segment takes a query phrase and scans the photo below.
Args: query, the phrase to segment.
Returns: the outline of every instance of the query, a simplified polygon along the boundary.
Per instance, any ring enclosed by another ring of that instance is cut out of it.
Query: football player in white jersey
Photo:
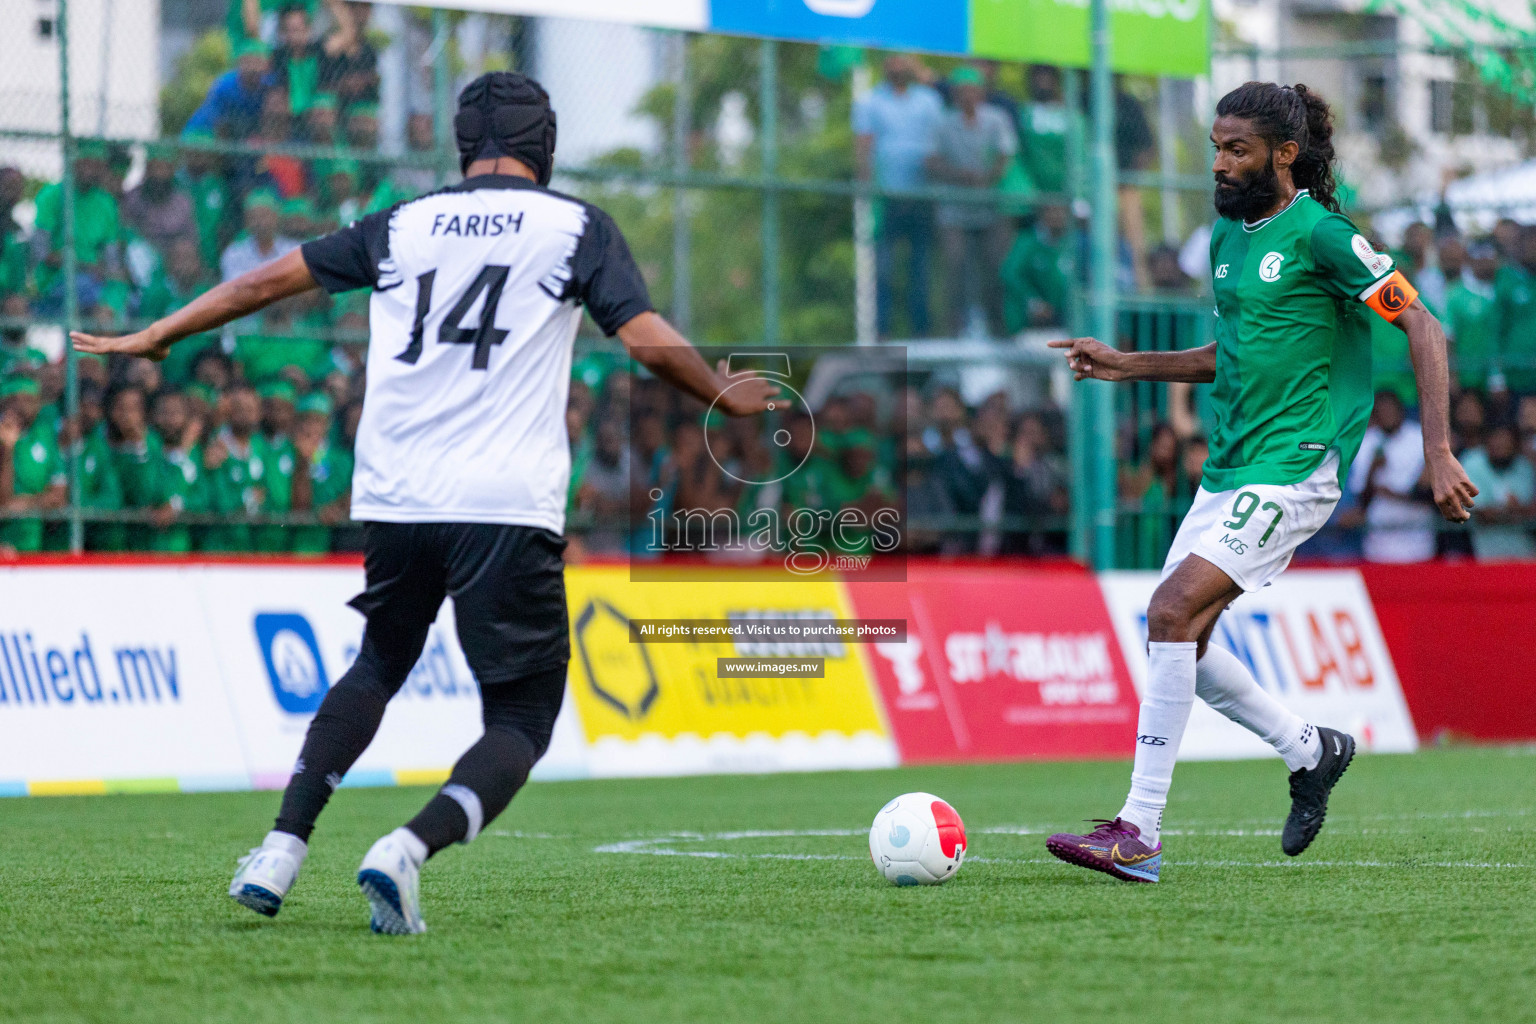
[[[400,934],[423,932],[417,886],[426,859],[455,842],[469,842],[505,808],[547,747],[564,692],[569,646],[562,563],[565,498],[570,468],[565,416],[573,342],[582,309],[655,375],[734,416],[761,413],[778,390],[768,379],[725,378],[652,309],[644,282],[622,236],[607,213],[549,189],[557,121],[543,87],[519,74],[496,71],[465,87],[454,123],[464,182],[374,214],[210,291],[141,332],[121,337],[71,336],[79,352],[164,358],[171,345],[306,290],[372,288],[366,396],[357,441],[351,514],[364,524],[367,589],[350,603],[368,618],[358,659],[327,694],[309,728],[272,832],[243,860],[229,890],[236,902],[268,916],[276,915],[301,868],[316,819],[345,773],[370,744],[388,704],[416,663],[445,595],[454,597],[458,637],[481,690],[485,731],[419,815],[373,844],[357,874],[375,931]]]

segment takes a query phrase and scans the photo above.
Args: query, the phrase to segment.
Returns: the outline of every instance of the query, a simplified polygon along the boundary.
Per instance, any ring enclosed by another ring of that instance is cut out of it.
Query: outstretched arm
[[[164,359],[172,344],[187,337],[217,328],[281,300],[318,286],[304,261],[301,250],[296,249],[283,256],[206,292],[181,309],[136,333],[118,337],[102,337],[74,331],[71,336],[77,351],[94,354],[118,354],[145,357],[156,361]]]
[[[745,416],[765,411],[769,400],[778,395],[779,390],[772,380],[759,377],[747,378],[744,383],[736,384],[737,378],[726,378],[722,367],[713,371],[694,347],[661,316],[653,312],[646,312],[632,318],[617,330],[618,336],[631,356],[661,379],[706,403],[715,403],[718,398],[721,409],[732,416]]]
[[[1446,336],[1440,322],[1420,301],[1416,299],[1391,322],[1407,334],[1417,387],[1427,475],[1437,505],[1445,519],[1453,523],[1469,520],[1478,490],[1470,481],[1451,449],[1449,427],[1449,379]]]
[[[1049,347],[1066,350],[1065,355],[1076,380],[1095,379],[1110,381],[1132,381],[1137,380],[1200,383],[1209,383],[1215,381],[1216,363],[1216,347],[1214,343],[1200,348],[1165,352],[1123,352],[1092,338],[1075,338],[1048,342]]]

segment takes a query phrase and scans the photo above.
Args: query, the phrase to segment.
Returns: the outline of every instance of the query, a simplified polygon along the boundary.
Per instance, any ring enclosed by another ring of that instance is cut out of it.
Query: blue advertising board
[[[962,54],[968,50],[969,0],[710,0],[710,31],[868,45],[892,49],[910,49]]]

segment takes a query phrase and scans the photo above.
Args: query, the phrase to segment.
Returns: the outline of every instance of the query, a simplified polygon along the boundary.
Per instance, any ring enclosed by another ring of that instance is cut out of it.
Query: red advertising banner
[[[1420,736],[1429,741],[1444,735],[1483,740],[1528,740],[1536,738],[1536,581],[1536,564],[1436,563],[1408,565],[1364,565],[1360,567]]]
[[[1138,701],[1096,578],[1073,566],[1056,569],[955,566],[912,562],[906,583],[849,584],[848,589],[858,616],[907,619],[906,643],[875,643],[866,648],[904,763],[1126,756],[1132,749]]]

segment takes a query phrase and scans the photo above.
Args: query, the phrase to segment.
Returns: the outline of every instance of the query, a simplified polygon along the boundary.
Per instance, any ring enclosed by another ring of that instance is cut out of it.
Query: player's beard
[[[1263,167],[1244,178],[1236,179],[1221,175],[1217,176],[1218,184],[1214,191],[1214,203],[1217,213],[1224,218],[1243,221],[1250,221],[1260,218],[1273,209],[1280,195],[1280,183],[1272,162],[1267,160]]]

